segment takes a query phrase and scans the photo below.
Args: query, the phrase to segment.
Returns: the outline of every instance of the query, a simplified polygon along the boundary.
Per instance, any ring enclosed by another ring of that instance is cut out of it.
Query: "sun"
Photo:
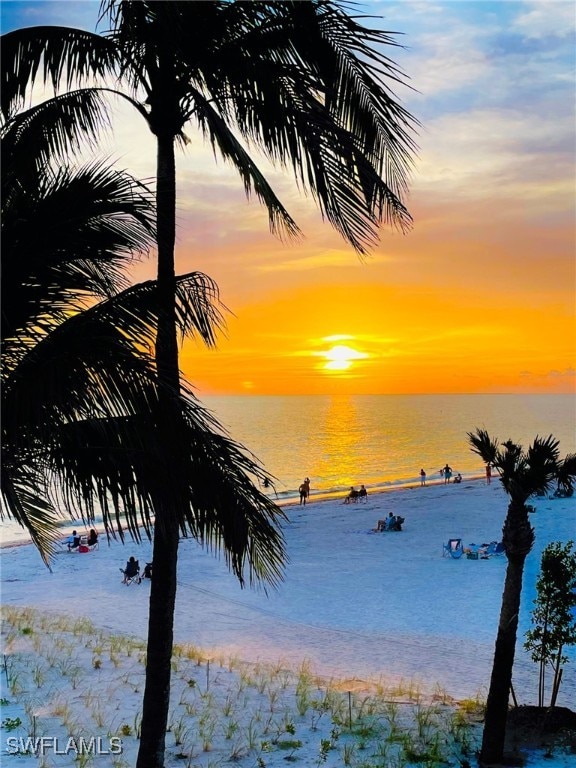
[[[367,358],[367,354],[354,349],[345,345],[335,345],[322,354],[327,360],[323,367],[325,370],[336,371],[341,371],[348,370],[354,361]]]

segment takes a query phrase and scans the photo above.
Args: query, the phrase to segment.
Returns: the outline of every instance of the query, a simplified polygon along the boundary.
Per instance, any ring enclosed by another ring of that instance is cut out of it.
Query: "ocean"
[[[381,489],[418,483],[420,469],[424,468],[430,481],[440,479],[439,469],[447,463],[466,478],[484,474],[484,467],[479,457],[471,452],[466,435],[477,428],[486,429],[491,436],[504,440],[509,438],[527,447],[535,436],[554,435],[560,442],[561,456],[576,452],[576,398],[572,395],[475,395],[237,396],[205,397],[202,401],[216,416],[232,437],[252,452],[275,478],[275,486],[279,499],[292,499],[305,476],[311,479],[311,495],[344,493],[350,486],[364,484],[367,488]]]
[[[510,438],[526,447],[538,435],[554,435],[560,442],[561,455],[576,452],[576,398],[571,395],[401,395],[227,396],[201,397],[201,403],[214,414],[230,436],[251,452],[274,478],[274,486],[279,502],[295,499],[299,485],[306,476],[311,479],[311,497],[344,494],[350,486],[363,484],[371,491],[419,483],[419,469],[424,468],[430,482],[440,479],[439,469],[447,463],[466,478],[484,475],[483,464],[468,446],[466,433],[480,427],[502,440]],[[0,541],[28,538],[24,531],[9,521],[0,522]]]

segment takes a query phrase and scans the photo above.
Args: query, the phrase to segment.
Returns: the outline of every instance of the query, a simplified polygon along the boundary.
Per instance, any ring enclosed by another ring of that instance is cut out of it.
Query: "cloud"
[[[414,187],[423,191],[434,189],[436,194],[447,195],[456,192],[469,198],[483,197],[487,195],[501,197],[512,196],[525,198],[555,196],[562,208],[571,205],[573,198],[574,130],[573,115],[556,115],[553,121],[548,114],[527,114],[515,110],[481,109],[454,114],[447,114],[428,124],[422,148]]]
[[[573,0],[529,0],[519,6],[523,9],[512,23],[512,27],[524,34],[529,39],[536,39],[545,37],[558,38],[573,38],[576,30],[576,15]]]

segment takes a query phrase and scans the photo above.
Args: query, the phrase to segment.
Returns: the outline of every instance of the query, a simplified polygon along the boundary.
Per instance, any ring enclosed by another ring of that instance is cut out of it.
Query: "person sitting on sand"
[[[344,502],[345,504],[349,504],[351,502],[356,503],[357,499],[358,499],[359,493],[354,487],[350,487],[349,494],[345,497]]]
[[[68,548],[68,552],[78,548],[81,542],[81,537],[78,535],[76,530],[73,530],[72,535],[68,537],[67,542]]]
[[[462,477],[460,473],[458,473],[454,478],[453,483],[456,484],[460,484],[462,481]]]
[[[153,563],[146,563],[143,573],[143,578],[152,580],[152,573]]]
[[[94,530],[96,529],[90,529],[89,532],[87,540],[87,546],[91,547],[95,547],[98,542],[98,533]]]
[[[361,485],[359,490],[358,493],[358,499],[361,501],[367,501],[367,491],[364,485]]]
[[[133,579],[138,575],[139,571],[139,564],[137,560],[132,556],[131,556],[127,562],[124,570],[122,571],[124,575],[123,584],[127,584],[129,579]]]

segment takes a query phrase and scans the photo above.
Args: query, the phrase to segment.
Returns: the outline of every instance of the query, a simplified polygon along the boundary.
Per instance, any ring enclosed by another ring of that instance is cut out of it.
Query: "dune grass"
[[[181,765],[190,768],[213,768],[231,760],[249,768],[273,768],[292,761],[308,765],[349,766],[356,768],[404,768],[408,766],[464,765],[478,749],[483,701],[457,703],[438,686],[432,696],[424,696],[415,681],[387,686],[386,680],[328,680],[317,676],[307,662],[292,670],[280,660],[277,664],[249,664],[188,644],[174,647],[172,697],[167,737],[167,765]],[[139,737],[146,656],[144,643],[128,636],[108,634],[86,619],[43,613],[34,609],[3,607],[2,637],[6,666],[3,672],[2,721],[12,725],[11,736],[57,736],[60,745],[70,738],[76,743],[96,737],[122,744],[122,754],[67,756],[68,763],[46,756],[43,765],[91,765],[121,767],[133,763]],[[20,724],[15,726],[15,711],[21,711]]]

